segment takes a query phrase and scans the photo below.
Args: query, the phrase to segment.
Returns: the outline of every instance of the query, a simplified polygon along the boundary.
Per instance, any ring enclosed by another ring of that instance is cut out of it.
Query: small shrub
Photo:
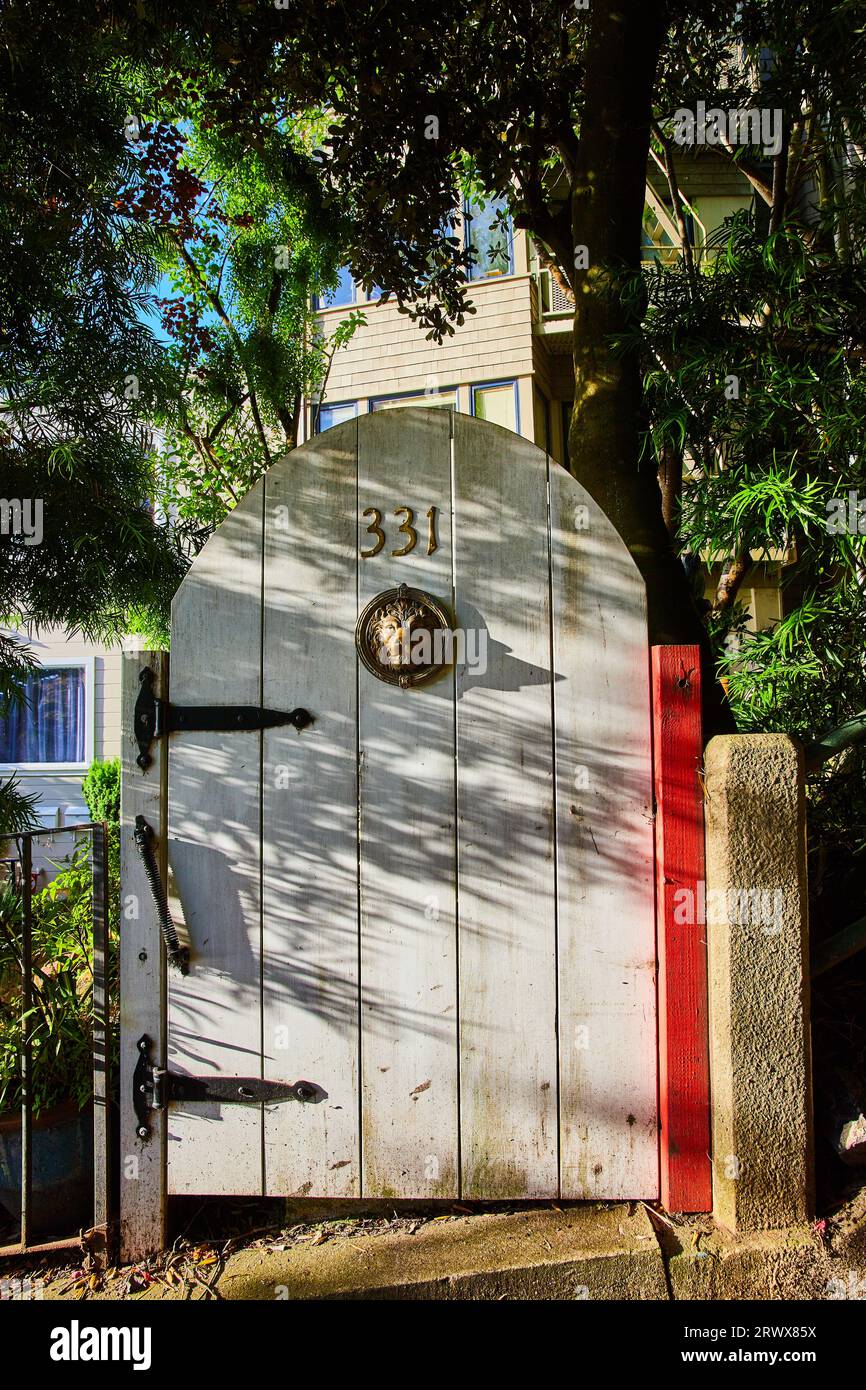
[[[103,761],[95,760],[91,765],[82,783],[82,792],[92,819],[96,821],[107,821],[110,825],[119,823],[120,815],[120,760],[116,758]]]

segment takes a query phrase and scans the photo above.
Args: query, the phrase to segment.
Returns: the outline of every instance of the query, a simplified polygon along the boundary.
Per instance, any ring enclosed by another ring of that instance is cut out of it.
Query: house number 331
[[[402,518],[401,524],[396,528],[397,535],[401,535],[406,538],[402,545],[390,551],[392,557],[400,558],[410,554],[415,548],[418,542],[418,532],[415,525],[415,513],[411,507],[401,506],[394,510],[393,515],[396,520]],[[365,532],[374,539],[372,546],[367,549],[361,549],[361,558],[371,558],[379,554],[384,548],[387,542],[382,513],[376,507],[367,507],[362,514],[363,519],[371,518]],[[437,528],[437,508],[433,505],[426,511],[427,531],[427,556],[431,555],[438,549]]]

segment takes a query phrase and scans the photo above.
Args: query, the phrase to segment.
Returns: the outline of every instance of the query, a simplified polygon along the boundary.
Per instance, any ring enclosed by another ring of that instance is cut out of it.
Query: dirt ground
[[[452,1235],[461,1241],[490,1214],[515,1217],[528,1223],[559,1212],[565,1222],[575,1215],[580,1204],[438,1204],[425,1208],[403,1204],[369,1203],[360,1212],[356,1204],[296,1202],[183,1199],[175,1203],[175,1233],[171,1248],[138,1264],[123,1267],[110,1263],[85,1232],[78,1252],[7,1260],[0,1267],[0,1293],[4,1298],[131,1299],[148,1298],[219,1299],[224,1296],[219,1284],[228,1269],[238,1270],[238,1253],[247,1252],[244,1264],[258,1267],[299,1264],[315,1274],[317,1251],[326,1251],[329,1264],[339,1259],[339,1242],[352,1241],[345,1254],[356,1256],[361,1242],[369,1252],[362,1260],[373,1260],[382,1249],[409,1252],[413,1236],[434,1244],[449,1223],[461,1223]],[[866,1301],[866,1187],[852,1182],[843,1199],[806,1232],[811,1273],[808,1284],[795,1272],[786,1291],[784,1277],[774,1276],[779,1289],[772,1297],[862,1297]],[[731,1238],[716,1230],[710,1217],[671,1217],[646,1203],[593,1205],[601,1217],[616,1211],[648,1220],[665,1263],[669,1288],[677,1257],[690,1260],[699,1274],[703,1257],[716,1266],[735,1251]],[[747,1297],[747,1287],[744,1291],[706,1296]],[[775,1233],[777,1251],[784,1247],[784,1233]],[[752,1276],[740,1273],[740,1284]],[[803,1233],[797,1234],[803,1254]]]

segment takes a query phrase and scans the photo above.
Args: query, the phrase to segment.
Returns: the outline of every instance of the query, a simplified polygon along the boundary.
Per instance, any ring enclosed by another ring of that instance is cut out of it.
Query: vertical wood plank
[[[407,690],[385,683],[360,666],[359,679],[361,985],[362,989],[363,1195],[384,1197],[455,1196],[458,1191],[457,1013],[456,1009],[454,679],[452,671],[428,684]],[[451,413],[411,408],[399,412],[399,430],[389,411],[362,420],[358,444],[359,549],[373,548],[363,511],[371,506],[380,510],[387,543],[377,556],[359,560],[359,611],[378,593],[404,583],[426,590],[451,607]],[[408,542],[394,509],[408,507],[413,511],[419,542],[405,558],[393,555]],[[428,557],[426,512],[434,505],[438,513],[438,548]]]
[[[462,666],[457,675],[458,862],[462,1191],[470,1198],[540,1197],[557,1195],[557,1120],[556,957],[549,569],[546,459],[534,446],[497,427],[478,428],[476,421],[457,416],[454,421],[454,536],[458,626],[466,632],[484,635],[485,669]]]
[[[649,669],[645,590],[641,576],[620,537],[590,496],[560,466],[550,462],[550,479],[557,788],[556,817],[558,897],[562,1195],[571,1199],[657,1197],[658,1181],[654,887]]]
[[[169,857],[175,901],[182,911],[191,958],[188,976],[170,972],[168,984],[168,1066],[188,1075],[262,1075],[260,770],[262,734],[229,730],[225,732],[185,732],[171,735],[169,763]],[[262,479],[234,510],[203,549],[175,597],[172,610],[173,702],[177,704],[261,704],[263,515],[267,483]],[[262,1108],[260,1104],[174,1103],[170,1106],[167,1143],[169,1192],[255,1194],[263,1191]]]
[[[700,652],[696,645],[657,646],[652,649],[654,770],[656,809],[657,906],[658,910],[661,1201],[671,1211],[701,1212],[712,1210],[710,1135],[706,928],[702,909],[705,891],[703,795],[698,775],[703,755]]]
[[[120,858],[121,888],[120,968],[120,1259],[124,1264],[136,1261],[165,1246],[167,1209],[165,1152],[166,1112],[152,1111],[150,1139],[143,1141],[138,1137],[136,1117],[132,1105],[134,1068],[138,1059],[137,1041],[145,1033],[153,1040],[153,1060],[165,1065],[165,975],[158,917],[133,836],[136,816],[143,815],[154,832],[157,860],[165,874],[167,768],[165,740],[154,740],[151,751],[153,761],[145,773],[137,766],[138,747],[134,735],[134,710],[140,687],[139,674],[146,666],[154,673],[154,692],[159,698],[168,699],[168,655],[160,652],[123,653],[121,669],[122,701]]]
[[[314,724],[301,732],[283,726],[265,731],[263,774],[263,1027],[265,1077],[310,1081],[324,1093],[319,1103],[265,1106],[265,1190],[270,1195],[360,1196],[358,944],[357,689],[355,649],[357,554],[357,422],[353,420],[318,437],[314,445],[294,452],[270,470],[265,525],[264,636],[264,704],[283,711],[303,706],[314,716]]]

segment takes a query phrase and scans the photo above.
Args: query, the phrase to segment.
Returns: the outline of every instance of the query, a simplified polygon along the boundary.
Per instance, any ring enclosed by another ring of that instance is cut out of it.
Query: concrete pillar
[[[755,1231],[805,1223],[813,1214],[814,1182],[809,1002],[808,916],[803,755],[796,741],[782,734],[716,736],[705,752],[706,874],[714,1214],[718,1223],[735,1231]]]

